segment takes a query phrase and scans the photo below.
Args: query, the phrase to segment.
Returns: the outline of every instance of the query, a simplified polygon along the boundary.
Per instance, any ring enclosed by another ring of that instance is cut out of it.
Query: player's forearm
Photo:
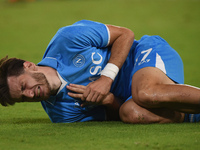
[[[110,41],[109,45],[111,46],[111,54],[110,58],[108,62],[111,63],[112,63],[119,67],[119,69],[121,68],[127,57],[134,40],[134,33],[130,30],[126,28],[113,26],[109,25],[107,25],[110,31]]]

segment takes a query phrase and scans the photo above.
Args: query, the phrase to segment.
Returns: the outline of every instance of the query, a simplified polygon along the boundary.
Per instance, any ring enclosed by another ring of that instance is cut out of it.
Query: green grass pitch
[[[68,25],[82,19],[86,19],[127,27],[133,30],[138,40],[143,34],[154,35],[159,35],[168,41],[173,48],[177,50],[183,59],[185,72],[185,83],[200,87],[200,59],[199,61],[200,53],[199,45],[200,33],[200,0],[36,0],[33,2],[25,2],[9,3],[8,0],[0,0],[0,58],[9,55],[9,57],[17,57],[31,61],[35,63],[40,61],[49,41],[55,33],[60,27]],[[17,104],[13,107],[4,108],[0,105],[0,150],[20,150],[24,149],[35,150],[52,150],[57,149],[82,150],[108,150],[122,150],[129,149],[142,150],[150,149],[161,150],[165,149],[170,150],[184,150],[193,149],[195,150],[200,148],[200,123],[191,124],[187,123],[181,124],[165,124],[137,125],[125,124],[121,122],[92,122],[64,124],[52,124],[39,103],[24,103],[22,104]]]

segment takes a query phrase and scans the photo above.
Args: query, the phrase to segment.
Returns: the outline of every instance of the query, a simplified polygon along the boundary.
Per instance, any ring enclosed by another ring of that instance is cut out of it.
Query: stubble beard
[[[33,73],[31,76],[37,81],[35,82],[41,83],[43,86],[44,84],[47,89],[48,90],[44,93],[45,97],[45,98],[49,98],[50,97],[52,93],[51,92],[51,88],[49,83],[46,77],[43,73]]]

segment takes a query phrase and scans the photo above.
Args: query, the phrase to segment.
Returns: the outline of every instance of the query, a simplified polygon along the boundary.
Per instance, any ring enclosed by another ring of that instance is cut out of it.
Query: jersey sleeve
[[[82,20],[82,21],[77,22],[70,26],[68,26],[61,28],[58,32],[64,39],[67,47],[72,48],[77,48],[92,47],[102,48],[107,46],[109,44],[110,36],[109,31],[106,25],[98,22],[95,22],[86,20]]]

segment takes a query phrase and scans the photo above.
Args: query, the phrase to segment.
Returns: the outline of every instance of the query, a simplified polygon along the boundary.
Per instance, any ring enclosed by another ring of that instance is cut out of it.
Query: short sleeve
[[[100,48],[106,47],[108,45],[110,38],[109,30],[108,29],[106,25],[98,22],[95,22],[86,20],[82,20],[82,21],[77,22],[72,25],[61,28],[58,32],[64,39],[65,37],[65,42],[67,43],[69,47],[78,48],[88,46]]]

